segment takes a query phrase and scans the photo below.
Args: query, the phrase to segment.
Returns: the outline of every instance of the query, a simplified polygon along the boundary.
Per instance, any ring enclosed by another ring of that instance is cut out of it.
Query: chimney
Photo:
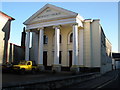
[[[26,35],[25,28],[24,26],[21,38],[21,46],[24,47],[25,47],[25,41]]]

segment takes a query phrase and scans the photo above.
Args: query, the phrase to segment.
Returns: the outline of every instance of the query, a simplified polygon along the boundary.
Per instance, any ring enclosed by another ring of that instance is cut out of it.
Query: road
[[[101,77],[98,77],[94,79],[85,81],[84,82],[69,86],[61,88],[64,89],[73,89],[78,90],[80,89],[95,90],[108,88],[113,89],[115,88],[115,90],[119,90],[120,86],[120,69],[119,71],[117,70],[118,71],[113,71],[109,72]],[[39,73],[34,75],[28,74],[21,76],[22,75],[12,74],[3,74],[2,78],[3,80],[2,79],[3,86],[7,86],[5,85],[9,86],[11,84],[23,83],[27,81],[32,82],[49,80],[51,79],[53,80],[59,77],[60,78],[64,77],[68,77],[72,75],[69,73],[63,73],[59,74],[61,73],[55,74],[50,73],[46,72],[48,73]]]
[[[45,71],[47,72],[41,72],[34,74],[34,75],[30,73],[26,73],[25,75],[20,75],[16,73],[3,73],[2,76],[2,86],[4,87],[13,86],[21,84],[33,83],[49,81],[53,80],[60,79],[73,76],[70,72],[66,72],[56,73],[55,74],[50,71]]]
[[[85,89],[90,90],[94,90],[105,89],[106,90],[106,88],[109,88],[113,90],[113,89],[118,90],[120,90],[120,70],[115,70],[117,71],[113,71],[106,74],[100,77],[90,80],[80,83],[66,87],[63,88],[69,89],[73,89],[78,90],[82,89],[85,90],[83,89],[87,90]]]
[[[116,90],[116,89],[120,90],[120,70],[119,70],[117,75],[116,78],[98,87],[98,89],[103,89],[108,88],[115,89]]]

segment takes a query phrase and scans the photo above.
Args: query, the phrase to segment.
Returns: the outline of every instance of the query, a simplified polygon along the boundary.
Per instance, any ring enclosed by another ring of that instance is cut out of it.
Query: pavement
[[[26,73],[25,75],[21,75],[14,73],[3,73],[2,76],[2,87],[9,87],[13,86],[22,85],[35,83],[50,82],[48,81],[63,80],[69,78],[74,78],[75,77],[88,75],[93,73],[82,73],[74,75],[69,71],[68,72],[64,71],[66,72],[55,73],[55,74],[50,71],[45,71],[47,72],[40,72],[36,74],[32,75],[34,74]]]
[[[83,76],[87,78],[87,76],[85,76],[93,73],[81,73],[76,75],[74,75],[70,72],[63,72],[54,74],[51,72],[43,72],[45,73],[40,73],[33,75],[29,74],[21,75],[8,73],[4,73],[2,76],[2,84],[3,88],[10,87],[12,86],[23,85],[35,83],[42,83],[46,82],[53,81],[53,82],[57,80],[59,81],[60,80],[64,80],[68,78],[69,80],[69,78],[72,79],[70,78],[80,77],[82,78]],[[98,73],[94,73],[95,74],[94,77],[87,79],[83,80],[77,84],[73,84],[69,86],[65,87],[63,87],[60,89],[67,88],[65,89],[70,88],[68,89],[72,88],[74,89],[81,88],[88,88],[95,89],[100,86],[107,82],[111,81],[112,80],[116,77],[117,73],[118,73],[117,70],[115,70],[111,71],[106,73],[107,74],[101,75]]]

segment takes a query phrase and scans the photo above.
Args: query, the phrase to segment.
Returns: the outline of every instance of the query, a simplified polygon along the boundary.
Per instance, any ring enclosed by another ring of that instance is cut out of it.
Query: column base
[[[40,64],[38,66],[38,70],[41,71],[45,71],[45,69],[44,65]]]
[[[61,65],[57,64],[59,65],[53,65],[52,68],[52,72],[55,72],[53,73],[57,72],[61,72]]]
[[[79,73],[80,70],[78,65],[73,65],[70,69],[70,71],[76,74]]]

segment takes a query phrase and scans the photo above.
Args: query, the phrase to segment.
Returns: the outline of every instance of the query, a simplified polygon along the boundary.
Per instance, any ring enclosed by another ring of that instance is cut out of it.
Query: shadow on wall
[[[10,36],[11,22],[11,21],[15,20],[15,19],[0,11],[0,20],[1,18],[0,23],[0,64],[12,63],[10,62],[15,63],[20,62],[18,61],[22,59],[23,61],[25,54],[24,56],[25,46],[25,37],[26,33],[25,32],[25,27],[23,31],[24,31],[22,34],[22,39],[21,44],[23,45],[19,46],[15,45],[11,43],[9,43]]]
[[[4,48],[3,49],[3,63],[6,63],[8,60],[7,56],[8,58],[8,45],[10,34],[10,27],[11,21],[10,23],[9,19],[3,28],[2,31],[4,32],[3,43]]]
[[[12,63],[16,64],[20,62],[20,60],[25,60],[25,47],[18,46],[14,44],[10,43],[9,54],[9,62]]]
[[[4,64],[8,62],[11,63],[17,63],[21,60],[24,60],[25,58],[25,29],[24,32],[24,38],[22,35],[23,39],[22,42],[22,46],[14,45],[16,44],[9,43],[10,33],[10,28],[11,22],[9,19],[5,25],[2,30],[4,33],[2,34],[5,34],[1,36],[4,36],[0,38],[4,38],[1,40],[4,40],[0,43],[3,44],[3,48],[0,50],[4,51],[1,53],[2,57],[1,55],[2,59],[1,57],[2,60],[3,65]]]
[[[13,63],[17,64],[18,62],[19,64],[20,60],[25,60],[25,41],[26,35],[25,28],[24,26],[21,38],[21,46],[19,46],[14,44],[12,45],[11,43],[10,50],[10,54],[12,54],[13,53],[13,57],[10,57],[10,61],[14,60],[13,61]],[[13,52],[12,51],[13,49]],[[10,55],[10,56],[11,56],[12,55]]]

